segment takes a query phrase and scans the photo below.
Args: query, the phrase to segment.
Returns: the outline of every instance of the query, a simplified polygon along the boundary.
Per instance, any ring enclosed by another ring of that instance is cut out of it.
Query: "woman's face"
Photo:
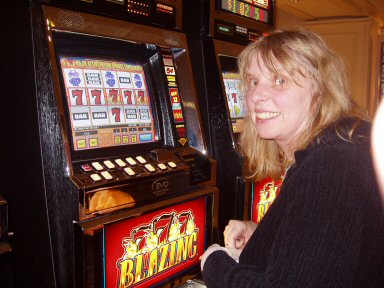
[[[252,59],[251,64],[247,71],[247,86],[246,101],[247,107],[258,134],[262,138],[275,140],[286,154],[290,153],[289,146],[291,139],[299,133],[304,130],[308,121],[311,109],[312,91],[312,83],[310,79],[298,74],[291,76],[281,67],[277,66],[280,75],[276,75],[267,69],[265,65],[256,54]],[[296,83],[291,79],[295,79]]]

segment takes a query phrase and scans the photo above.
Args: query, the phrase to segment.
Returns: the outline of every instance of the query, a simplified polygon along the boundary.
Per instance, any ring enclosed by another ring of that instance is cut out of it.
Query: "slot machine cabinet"
[[[117,237],[114,227],[143,227],[152,223],[152,231],[147,227],[141,238],[135,239],[146,262],[151,256],[148,246],[143,239],[153,231],[162,240],[161,245],[168,243],[171,251],[176,254],[173,263],[150,262],[152,271],[143,264],[142,274],[135,272],[134,285],[151,286],[172,285],[196,274],[199,269],[198,258],[205,246],[211,243],[216,228],[218,197],[216,182],[216,162],[206,155],[206,149],[186,39],[180,28],[180,1],[95,1],[91,2],[77,1],[24,1],[9,7],[6,22],[16,22],[13,30],[8,32],[9,48],[5,66],[8,73],[24,76],[10,78],[11,87],[7,91],[10,107],[17,105],[20,116],[14,118],[11,109],[5,110],[4,131],[17,143],[7,143],[8,180],[5,191],[10,191],[5,197],[9,199],[10,227],[15,234],[12,240],[13,273],[16,287],[28,284],[44,287],[108,287],[106,277],[118,273],[107,269],[104,255],[109,255],[113,249],[105,246]],[[179,238],[169,238],[164,229],[171,230],[171,223],[176,225]],[[167,218],[169,225],[155,230],[156,217]],[[126,288],[131,280],[129,272],[122,282]],[[18,174],[20,162],[27,173]],[[128,234],[115,241],[121,246],[124,237],[132,237]],[[127,259],[123,251],[120,256],[111,260]],[[24,270],[22,278],[15,274]],[[16,60],[18,56],[23,60],[22,65]],[[200,219],[191,224],[189,219]]]
[[[168,201],[158,201],[154,205],[144,206],[123,211],[117,214],[112,214],[79,223],[77,234],[79,242],[77,253],[84,255],[82,258],[78,257],[79,266],[85,267],[84,274],[77,277],[77,286],[88,287],[180,287],[186,285],[186,281],[199,276],[199,255],[203,255],[206,241],[212,241],[211,236],[206,234],[206,230],[212,230],[213,222],[212,214],[217,214],[217,208],[213,209],[217,203],[217,189],[211,188],[174,198]],[[134,215],[140,214],[140,218]],[[99,253],[100,249],[104,253]]]
[[[239,136],[243,128],[243,121],[246,111],[244,96],[240,94],[238,87],[239,79],[237,68],[237,57],[248,43],[272,29],[274,18],[274,1],[262,0],[251,1],[213,0],[205,0],[201,1],[184,1],[183,12],[184,28],[188,37],[193,67],[196,77],[196,82],[205,84],[199,86],[199,99],[202,116],[206,125],[205,133],[208,144],[209,153],[218,162],[218,185],[220,192],[219,227],[222,234],[226,225],[230,219],[243,219],[249,217],[250,194],[251,187],[249,182],[244,177],[244,160],[238,148]],[[193,10],[194,14],[187,12]]]
[[[10,252],[12,249],[9,243],[8,226],[8,208],[7,201],[3,198],[1,194],[0,195],[0,255],[4,253]]]

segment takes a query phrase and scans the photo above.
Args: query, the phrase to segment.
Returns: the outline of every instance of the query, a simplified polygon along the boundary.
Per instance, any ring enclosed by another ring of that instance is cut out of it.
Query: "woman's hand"
[[[257,226],[257,224],[251,221],[230,220],[224,231],[224,239],[225,247],[232,249],[241,250],[237,252],[239,255],[247,242],[255,230]]]
[[[200,258],[201,262],[201,271],[203,271],[203,269],[205,262],[209,255],[216,251],[220,251],[220,250],[225,252],[232,258],[236,261],[237,261],[239,256],[234,249],[230,249],[225,247],[223,247],[217,244],[214,244],[207,248],[207,249],[204,253]],[[235,253],[232,252],[234,251]]]

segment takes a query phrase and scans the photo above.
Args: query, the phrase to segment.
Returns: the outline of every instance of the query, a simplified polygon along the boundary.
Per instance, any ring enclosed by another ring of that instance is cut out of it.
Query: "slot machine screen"
[[[219,56],[222,70],[223,86],[224,84],[229,113],[232,126],[233,133],[239,133],[243,131],[244,119],[246,112],[246,107],[245,98],[240,91],[240,75],[237,70],[236,58],[232,57],[224,56]]]
[[[127,146],[132,150],[139,150],[145,147],[153,149],[162,145],[163,133],[159,127],[160,107],[159,93],[162,83],[162,65],[158,46],[150,45],[73,33],[58,32],[54,34],[54,39],[61,92],[61,104],[65,120],[66,137],[71,150],[73,161],[95,157],[102,157],[106,155],[115,155],[126,153]]]
[[[158,140],[157,133],[154,123],[153,112],[150,99],[150,95],[143,65],[137,62],[97,57],[77,57],[60,55],[59,59],[65,86],[67,108],[69,112],[73,149],[76,151],[81,150],[147,143]]]

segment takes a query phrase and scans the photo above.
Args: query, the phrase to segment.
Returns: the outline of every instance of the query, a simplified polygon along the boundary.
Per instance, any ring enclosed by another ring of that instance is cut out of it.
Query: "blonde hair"
[[[280,74],[277,70],[277,64],[283,66],[288,75],[301,75],[312,80],[312,93],[311,114],[305,130],[296,137],[291,145],[293,151],[304,149],[327,127],[335,123],[342,117],[354,117],[360,119],[368,119],[363,110],[355,105],[350,96],[345,66],[341,58],[327,46],[320,36],[312,32],[304,30],[277,30],[269,35],[261,37],[256,41],[250,44],[243,50],[238,59],[238,63],[241,80],[242,93],[246,94],[247,71],[251,64],[251,60],[255,57],[262,60],[267,68],[276,75]],[[241,149],[246,158],[250,175],[255,181],[270,177],[276,179],[280,177],[291,162],[283,152],[275,141],[260,138],[250,117],[246,115],[244,130],[240,138]],[[354,127],[347,134],[351,137]]]

